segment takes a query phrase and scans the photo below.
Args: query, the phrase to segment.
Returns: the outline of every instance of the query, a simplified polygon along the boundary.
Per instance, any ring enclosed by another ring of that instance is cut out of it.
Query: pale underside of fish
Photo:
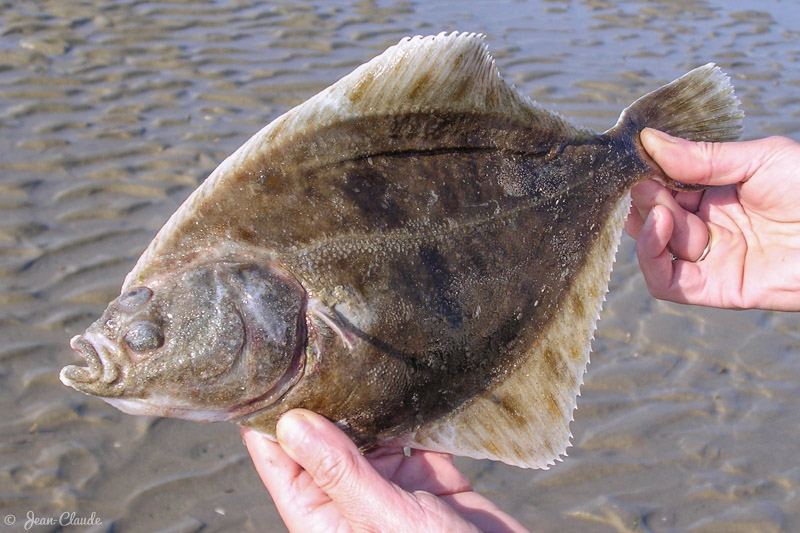
[[[125,412],[206,421],[231,420],[273,436],[277,419],[290,408],[305,407],[332,419],[363,447],[389,443],[501,461],[519,466],[545,468],[563,455],[571,439],[569,428],[629,203],[630,187],[654,176],[676,188],[643,153],[637,134],[648,125],[692,140],[729,141],[740,134],[742,114],[727,77],[712,65],[703,66],[638,100],[623,112],[616,126],[603,133],[576,127],[527,99],[500,77],[480,35],[454,34],[406,39],[262,129],[218,167],[169,220],[147,248],[102,317],[71,344],[89,363],[62,369],[61,380],[79,391],[99,396]]]

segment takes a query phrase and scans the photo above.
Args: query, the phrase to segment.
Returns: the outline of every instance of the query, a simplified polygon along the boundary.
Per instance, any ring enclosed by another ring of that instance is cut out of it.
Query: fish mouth
[[[87,366],[68,365],[61,370],[59,377],[62,383],[82,392],[102,396],[118,396],[117,387],[113,386],[118,379],[120,374],[119,366],[109,360],[109,355],[102,342],[93,341],[86,336],[77,335],[70,340],[70,347],[87,362]]]

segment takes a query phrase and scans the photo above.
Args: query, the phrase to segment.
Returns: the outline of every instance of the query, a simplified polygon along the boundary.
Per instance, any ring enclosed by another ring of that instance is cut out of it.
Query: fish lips
[[[63,384],[85,393],[101,396],[118,396],[121,392],[121,385],[118,381],[120,374],[120,369],[118,365],[111,361],[109,355],[101,342],[93,341],[86,336],[77,335],[70,340],[70,347],[84,359],[88,366],[84,367],[73,365],[66,366],[61,371],[59,377]]]

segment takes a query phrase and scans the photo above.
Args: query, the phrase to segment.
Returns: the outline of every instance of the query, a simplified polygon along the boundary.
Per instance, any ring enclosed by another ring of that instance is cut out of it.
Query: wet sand
[[[507,1],[468,7],[462,2],[320,2],[312,4],[232,2],[70,2],[44,1],[5,4],[0,12],[0,498],[1,531],[24,531],[29,514],[38,520],[28,531],[283,531],[279,517],[257,477],[234,426],[128,416],[59,384],[58,369],[77,359],[66,343],[99,315],[158,228],[217,164],[263,125],[407,35],[457,30],[484,32],[503,75],[525,93],[576,123],[603,130],[614,124],[621,109],[642,94],[707,61],[717,61],[731,76],[746,113],[745,139],[780,133],[800,141],[800,7],[780,0],[708,2]],[[457,459],[478,490],[535,531],[765,531],[800,531],[800,314],[702,309],[655,301],[648,295],[635,260],[632,240],[623,239],[572,429],[575,437],[566,460],[547,471],[523,470],[496,463]],[[95,520],[94,525],[58,525],[63,513],[74,513],[75,522]]]

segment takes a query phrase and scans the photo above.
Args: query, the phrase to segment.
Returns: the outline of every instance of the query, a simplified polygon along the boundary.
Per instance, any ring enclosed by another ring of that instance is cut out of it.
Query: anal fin
[[[466,403],[460,410],[423,426],[397,443],[416,448],[443,452],[480,459],[490,459],[521,467],[546,469],[563,455],[570,444],[571,434],[569,427],[589,357],[591,342],[606,292],[614,259],[629,206],[629,196],[625,195],[588,252],[586,265],[577,275],[551,324],[529,349],[526,360],[503,381]]]

